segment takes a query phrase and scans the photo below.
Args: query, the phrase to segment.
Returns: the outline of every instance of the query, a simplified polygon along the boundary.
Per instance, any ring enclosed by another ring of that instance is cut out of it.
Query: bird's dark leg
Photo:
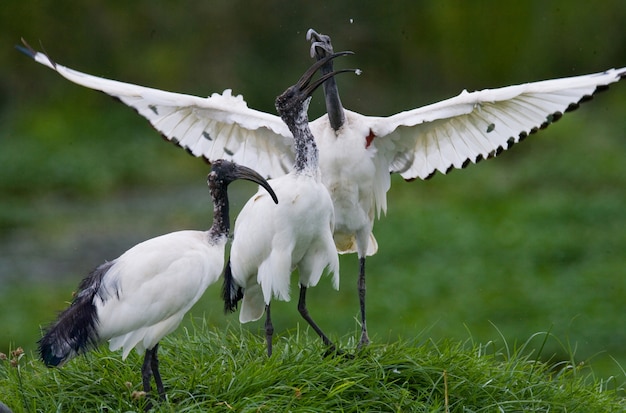
[[[142,375],[143,389],[145,393],[150,393],[151,389],[150,381],[152,376],[152,370],[151,365],[152,355],[153,349],[148,349],[145,353],[144,359],[141,371]]]
[[[265,328],[267,348],[267,353],[269,358],[272,354],[272,338],[274,331],[273,325],[271,321],[270,308],[270,304],[267,304],[265,309],[266,313]]]
[[[158,393],[160,398],[164,400],[165,394],[164,389],[158,367],[158,356],[157,358],[158,343],[151,349],[146,350],[141,370],[142,374],[143,390],[148,395],[151,391],[151,377],[154,377]],[[152,408],[152,402],[148,401],[144,407],[146,412]]]
[[[367,333],[366,320],[365,298],[366,294],[365,269],[365,257],[359,257],[359,267],[358,288],[359,300],[360,304],[361,320],[361,337],[358,346],[360,348],[364,346],[369,344],[370,341]]]
[[[320,337],[323,340],[324,344],[330,348],[330,350],[334,352],[336,348],[335,346],[319,327],[312,319],[309,314],[308,310],[306,307],[306,294],[307,288],[301,285],[300,288],[300,293],[298,305],[298,310],[301,315]]]
[[[163,399],[165,398],[165,393],[164,388],[158,367],[159,365],[158,356],[157,358],[158,342],[152,350],[151,364],[151,368],[152,374],[154,378],[158,393],[160,398]]]
[[[143,389],[144,393],[149,394],[151,390],[151,386],[150,383],[152,375],[152,359],[153,349],[148,349],[145,353],[141,371],[142,375]],[[149,411],[152,407],[152,403],[149,399],[144,406],[144,411]]]

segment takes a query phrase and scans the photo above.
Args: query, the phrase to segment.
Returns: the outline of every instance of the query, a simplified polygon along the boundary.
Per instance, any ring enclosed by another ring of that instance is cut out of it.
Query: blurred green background
[[[274,113],[274,97],[292,84],[311,63],[305,32],[311,27],[332,37],[335,50],[350,49],[357,54],[336,64],[340,67],[360,67],[364,75],[338,79],[345,107],[369,115],[388,115],[457,95],[463,89],[473,90],[595,72],[626,65],[626,3],[620,0],[597,3],[582,1],[443,1],[367,2],[217,1],[207,2],[97,1],[89,2],[7,0],[0,9],[0,352],[19,346],[34,351],[41,328],[63,308],[82,277],[105,259],[112,259],[139,241],[175,230],[209,228],[212,210],[205,182],[208,166],[166,142],[130,109],[104,95],[72,84],[14,50],[21,37],[62,64],[88,73],[157,88],[203,96],[229,88],[244,96],[250,107]],[[576,362],[590,363],[599,377],[622,376],[626,361],[626,267],[626,84],[618,84],[555,124],[493,160],[426,181],[407,183],[395,178],[389,196],[389,213],[375,225],[380,251],[368,261],[368,315],[370,334],[375,342],[389,342],[405,337],[470,339],[520,345],[537,332],[553,333],[540,357],[556,362],[573,356]],[[309,295],[311,313],[329,334],[347,344],[357,333],[356,256],[350,255],[341,258],[341,291],[333,292],[325,278]],[[218,286],[212,286],[191,313],[218,326],[237,322],[236,315],[223,316]],[[294,302],[274,306],[276,333],[294,328],[299,319]],[[255,188],[238,182],[232,204],[236,213]],[[311,102],[311,119],[325,111],[320,93]],[[531,347],[540,348],[542,336]]]

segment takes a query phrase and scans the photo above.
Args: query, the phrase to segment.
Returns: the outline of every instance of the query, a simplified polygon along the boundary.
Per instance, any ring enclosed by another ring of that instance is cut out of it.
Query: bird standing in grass
[[[311,83],[312,78],[321,66],[331,59],[349,52],[330,55],[311,66],[298,81],[276,99],[277,111],[294,136],[295,150],[295,160],[293,172],[269,181],[282,203],[275,208],[267,199],[252,197],[242,209],[236,222],[230,260],[224,275],[224,289],[225,309],[233,311],[244,293],[239,318],[242,323],[257,320],[266,312],[266,335],[268,355],[272,354],[272,339],[273,329],[270,313],[270,301],[273,296],[282,300],[290,300],[290,276],[293,270],[298,269],[300,290],[298,309],[301,315],[332,351],[334,345],[309,315],[306,305],[306,294],[309,287],[316,286],[326,267],[332,275],[333,285],[337,290],[339,281],[339,268],[338,257],[333,239],[334,215],[332,202],[327,189],[322,183],[318,162],[318,152],[313,135],[309,128],[307,112],[313,91],[325,81],[338,73],[351,70],[331,72]]]
[[[164,390],[158,367],[157,349],[159,341],[177,327],[185,314],[200,298],[208,286],[218,280],[223,270],[225,246],[229,231],[229,211],[227,188],[230,183],[238,179],[244,179],[258,183],[270,193],[273,202],[278,202],[275,194],[267,182],[254,170],[223,160],[215,160],[207,179],[214,207],[213,223],[209,231],[178,231],[147,240],[133,247],[116,259],[100,265],[81,282],[71,305],[59,315],[57,321],[47,328],[43,337],[39,342],[39,349],[42,360],[49,367],[62,365],[71,358],[107,340],[112,351],[123,349],[123,360],[134,347],[138,353],[145,352],[144,360],[141,371],[144,391],[149,393],[151,376],[153,377],[160,397],[164,398]]]
[[[377,252],[377,244],[373,234],[374,218],[387,210],[386,194],[391,185],[390,173],[399,173],[405,180],[426,179],[438,172],[443,173],[492,157],[539,130],[547,127],[609,85],[626,77],[626,67],[598,73],[543,81],[472,92],[462,91],[460,95],[433,104],[384,117],[365,116],[345,109],[341,104],[336,83],[331,79],[325,86],[327,113],[308,124],[319,146],[321,177],[333,200],[336,221],[334,235],[337,250],[342,253],[357,252],[360,265],[358,283],[361,317],[361,345],[368,344],[365,310],[365,257]],[[291,171],[295,161],[294,141],[291,133],[279,117],[248,108],[241,96],[233,96],[230,90],[204,98],[158,90],[88,75],[56,64],[45,54],[38,52],[26,45],[18,48],[38,62],[51,68],[70,81],[109,94],[134,109],[167,139],[186,149],[192,155],[208,159],[225,158],[253,168],[265,176],[278,177]],[[313,54],[320,60],[333,51],[330,38],[311,30],[307,34]],[[332,71],[332,62],[328,61],[321,67],[322,73]]]

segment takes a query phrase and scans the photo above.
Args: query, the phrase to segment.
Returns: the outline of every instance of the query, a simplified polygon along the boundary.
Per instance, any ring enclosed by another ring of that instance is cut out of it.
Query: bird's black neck
[[[342,127],[345,121],[345,116],[343,107],[341,102],[335,78],[334,76],[324,82],[323,87],[327,113],[331,127],[336,131]],[[331,60],[321,67],[321,74],[323,75],[333,71],[333,61]]]
[[[230,225],[229,212],[229,202],[227,192],[227,185],[222,184],[211,188],[211,194],[213,201],[214,208],[213,219],[213,223],[209,231],[209,242],[216,243],[226,240],[229,234]]]
[[[280,113],[283,120],[287,125],[294,136],[295,148],[295,163],[294,167],[296,172],[301,174],[316,175],[319,167],[318,150],[312,133],[308,124],[308,117],[307,112],[310,100],[310,96],[296,110],[285,113]]]

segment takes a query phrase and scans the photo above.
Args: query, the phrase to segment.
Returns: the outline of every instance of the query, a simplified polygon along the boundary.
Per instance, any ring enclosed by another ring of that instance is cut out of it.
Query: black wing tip
[[[23,37],[20,38],[22,45],[16,45],[15,48],[28,55],[30,55],[34,57],[35,54],[36,56],[37,51],[29,45]]]
[[[29,57],[33,59],[35,59],[35,56],[37,52],[33,50],[23,46],[19,45],[15,45],[15,49]]]
[[[19,51],[33,59],[34,59],[38,52],[28,44],[24,38],[22,37],[21,39],[22,45],[15,45],[15,48]]]
[[[24,38],[21,39],[23,45],[15,45],[15,48],[19,51],[33,59],[35,59],[37,54],[41,53],[37,51],[28,44]],[[56,71],[56,64],[45,51],[40,41],[40,45],[43,51],[43,53]]]

